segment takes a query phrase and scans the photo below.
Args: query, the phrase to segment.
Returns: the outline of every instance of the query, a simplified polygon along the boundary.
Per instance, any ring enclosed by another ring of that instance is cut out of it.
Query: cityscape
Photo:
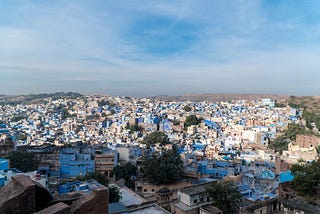
[[[0,214],[250,214],[320,214],[320,79],[319,64],[320,46],[320,1],[262,0],[173,0],[120,0],[67,0],[43,1],[31,0],[19,1],[0,1]]]
[[[295,212],[308,213],[312,212],[317,213],[320,209],[315,205],[319,198],[309,193],[318,191],[316,185],[300,188],[305,178],[297,176],[304,166],[317,167],[320,143],[319,130],[320,117],[301,106],[299,97],[279,97],[280,100],[261,98],[253,100],[205,101],[164,101],[157,97],[142,98],[96,95],[83,95],[76,93],[56,93],[22,96],[3,96],[1,102],[1,130],[1,158],[0,184],[7,197],[1,199],[1,213],[20,212],[58,213],[64,210],[75,213],[228,213],[236,212],[243,213],[288,213]],[[215,198],[217,193],[213,186],[215,183],[227,185],[221,190],[236,197],[233,192],[239,192],[238,200]],[[25,194],[29,195],[35,203],[26,205],[22,198]],[[39,193],[28,192],[29,185],[35,185]],[[20,187],[18,193],[14,190],[15,185]],[[223,95],[215,95],[221,99]],[[308,97],[312,100],[318,97]]]

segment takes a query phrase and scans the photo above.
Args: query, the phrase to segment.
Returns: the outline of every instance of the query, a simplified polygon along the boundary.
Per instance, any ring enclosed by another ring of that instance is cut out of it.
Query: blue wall
[[[220,178],[224,177],[228,175],[228,170],[224,168],[207,168],[207,165],[208,163],[204,161],[199,164],[197,172],[198,172],[202,175],[210,175],[214,177],[218,177]]]
[[[5,182],[5,177],[0,174],[0,187],[3,187]]]
[[[292,175],[290,170],[284,172],[280,172],[280,183],[289,182],[293,180],[294,178],[294,176]]]
[[[9,168],[9,160],[7,159],[0,159],[0,170],[8,170]]]
[[[93,173],[94,171],[94,160],[75,160],[75,154],[60,154],[60,173],[61,177],[65,178],[70,177],[75,177],[81,175],[85,175],[88,173]]]

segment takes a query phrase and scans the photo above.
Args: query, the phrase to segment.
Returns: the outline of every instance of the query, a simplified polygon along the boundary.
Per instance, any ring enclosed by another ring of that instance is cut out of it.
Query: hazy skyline
[[[64,91],[73,91],[92,94],[101,93],[116,95],[158,95],[162,94],[175,95],[191,93],[257,93],[300,95],[319,95],[320,85],[320,1],[264,0],[230,1],[218,0],[146,1],[92,0],[82,1],[78,0],[50,1],[20,1],[0,1],[0,94],[19,94]]]

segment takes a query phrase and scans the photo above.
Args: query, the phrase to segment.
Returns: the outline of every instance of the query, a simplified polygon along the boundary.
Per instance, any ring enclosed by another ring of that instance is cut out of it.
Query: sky
[[[129,96],[144,96],[213,93],[239,93],[301,95],[320,95],[320,1],[316,0],[183,0],[82,0],[42,0],[2,0],[0,4],[0,94],[22,94],[65,91],[70,91],[88,94],[105,94]]]

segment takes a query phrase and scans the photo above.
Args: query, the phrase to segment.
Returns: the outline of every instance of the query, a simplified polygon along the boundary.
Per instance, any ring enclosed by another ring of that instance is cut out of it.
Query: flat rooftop
[[[199,184],[192,186],[181,189],[179,191],[189,195],[193,195],[201,193],[206,192],[206,188],[205,187],[211,182],[207,182],[205,183]]]
[[[121,197],[120,202],[124,204],[127,207],[138,205],[142,205],[144,203],[148,201],[142,197],[131,190],[129,188],[125,187],[121,187],[120,190],[122,198]]]
[[[133,210],[128,212],[128,213],[133,214],[167,214],[171,213],[167,211],[159,206],[155,204],[152,204],[150,205],[136,209]]]

